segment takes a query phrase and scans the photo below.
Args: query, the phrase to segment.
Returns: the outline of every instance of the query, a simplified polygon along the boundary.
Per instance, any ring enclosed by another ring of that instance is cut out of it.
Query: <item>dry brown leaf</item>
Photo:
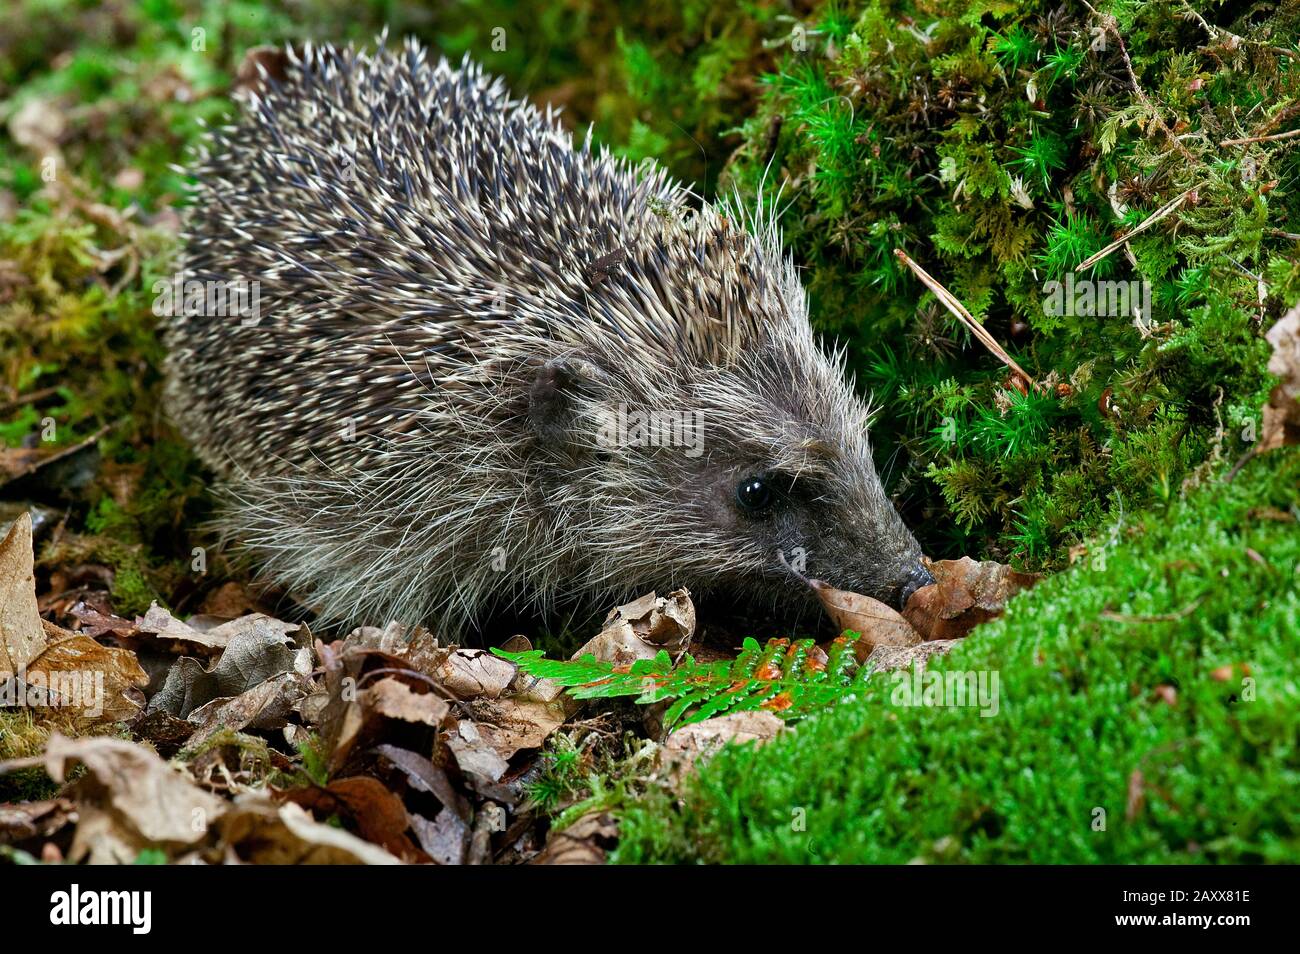
[[[32,539],[32,524],[30,514],[24,512],[14,523],[0,545],[0,682],[19,672],[44,651],[47,641],[43,630],[36,599]]]
[[[451,810],[467,824],[471,817],[471,809],[468,801],[453,785],[444,769],[435,765],[427,758],[417,753],[388,744],[380,744],[374,751],[400,770],[414,789],[434,795],[446,809]]]
[[[383,678],[368,686],[360,695],[361,704],[385,717],[413,723],[421,723],[435,727],[440,725],[450,711],[449,704],[432,692],[417,693],[402,681],[394,678]]]
[[[862,665],[877,672],[884,672],[910,668],[916,665],[923,669],[931,657],[945,654],[958,644],[959,640],[929,640],[913,646],[882,646],[877,648],[863,661]]]
[[[360,627],[350,632],[337,649],[341,654],[361,650],[376,650],[403,660],[406,666],[424,674],[436,677],[438,669],[453,652],[452,648],[441,647],[437,638],[423,627],[409,628],[395,621],[384,628],[372,627]]]
[[[136,621],[136,629],[139,634],[192,643],[208,649],[219,650],[224,648],[227,641],[219,638],[215,640],[172,616],[170,612],[153,601],[144,616]]]
[[[311,680],[295,672],[286,672],[272,677],[236,696],[213,699],[188,714],[187,721],[197,726],[196,731],[202,733],[224,730],[238,731],[249,727],[260,730],[273,730],[283,728],[299,703],[310,693],[313,687]]]
[[[407,812],[401,800],[376,779],[365,775],[331,781],[326,787],[315,786],[283,792],[279,797],[313,811],[317,815],[327,818],[336,815],[352,824],[347,826],[368,842],[375,844],[402,860],[410,862],[426,862],[430,859],[414,845],[405,833],[408,826]]]
[[[466,775],[475,776],[490,782],[498,782],[508,769],[507,761],[498,754],[486,736],[480,732],[478,726],[470,720],[461,720],[455,729],[447,734],[446,743],[460,768]]]
[[[109,865],[132,864],[145,849],[156,847],[130,825],[123,822],[121,815],[111,808],[93,803],[79,805],[72,843],[68,852],[68,861],[74,864]]]
[[[276,806],[263,796],[250,794],[238,797],[219,824],[220,839],[235,859],[258,864],[354,864],[383,865],[400,864],[400,860],[388,852],[342,829],[316,821],[299,805],[292,803]]]
[[[618,665],[628,665],[640,659],[653,659],[661,649],[674,653],[685,649],[694,635],[696,624],[696,613],[689,592],[679,588],[663,598],[652,592],[610,611],[599,633],[572,655],[573,660],[590,653],[598,660]]]
[[[172,758],[195,733],[198,727],[192,723],[161,710],[144,713],[131,723],[131,730],[134,737],[140,740],[150,742],[163,758]]]
[[[79,780],[72,796],[80,807],[83,803],[109,805],[134,832],[148,841],[192,844],[203,839],[209,825],[223,814],[227,806],[223,800],[201,789],[148,748],[131,742],[109,737],[68,738],[56,732],[49,739],[42,755],[0,763],[0,772],[41,765],[55,782],[63,783],[72,764],[81,763],[88,769],[88,776]]]
[[[443,808],[432,821],[415,814],[410,815],[411,826],[423,850],[435,863],[443,865],[465,865],[471,837],[471,830],[464,820],[447,808]]]
[[[338,773],[349,760],[362,742],[367,726],[367,711],[355,698],[355,685],[364,657],[357,653],[345,653],[338,644],[326,645],[317,639],[314,650],[324,672],[324,691],[310,696],[300,704],[300,711],[307,722],[319,725],[321,738],[329,757],[330,775]]]
[[[516,671],[514,665],[484,650],[468,649],[459,649],[448,654],[433,674],[446,688],[462,699],[470,699],[484,697],[495,698],[501,695],[513,680]]]
[[[810,584],[836,627],[842,632],[846,630],[860,634],[854,649],[860,662],[877,647],[916,645],[922,638],[903,616],[885,604],[869,596],[836,589],[819,580],[809,580]]]
[[[474,706],[472,710],[475,723],[480,734],[501,758],[508,760],[521,750],[539,748],[551,734],[566,721],[571,711],[562,701],[544,702],[530,699],[504,698],[499,700],[485,701]]]
[[[544,848],[533,860],[532,864],[549,865],[600,865],[605,863],[608,851],[617,845],[619,831],[617,821],[611,814],[602,811],[584,815],[561,831],[551,833]]]
[[[98,638],[109,633],[119,637],[132,636],[137,630],[134,622],[112,614],[102,612],[83,601],[79,601],[68,610],[69,614],[77,619],[80,633],[93,638]]]
[[[47,838],[76,818],[75,804],[69,799],[60,797],[50,800],[0,804],[0,844],[12,844],[36,838]]]
[[[298,654],[286,630],[298,627],[254,613],[225,625],[235,628],[228,631],[229,640],[219,659],[208,669],[194,657],[182,657],[173,665],[160,689],[149,701],[150,711],[161,709],[186,719],[197,709],[217,699],[232,699],[283,673],[298,671]]]
[[[961,638],[977,625],[999,615],[1010,597],[1036,583],[1041,576],[1016,571],[1006,565],[990,561],[980,562],[967,557],[956,560],[935,561],[928,565],[937,582],[921,588],[911,595],[901,614],[925,640]]]
[[[787,728],[785,721],[771,712],[759,710],[730,713],[687,725],[671,733],[664,742],[658,754],[660,770],[674,785],[678,784],[693,770],[716,753],[728,742],[740,743],[769,741]]]
[[[47,642],[46,648],[27,668],[26,682],[28,686],[41,685],[49,691],[51,705],[75,709],[79,717],[94,722],[126,721],[137,716],[143,707],[144,698],[140,690],[148,684],[148,677],[131,651],[103,646],[84,634],[68,632],[46,621],[42,621]]]
[[[254,633],[260,641],[266,641],[275,636],[289,636],[300,631],[300,624],[286,622],[258,613],[251,614],[203,628],[176,619],[165,609],[152,602],[144,617],[137,622],[138,634],[153,635],[160,639],[171,639],[191,643],[209,650],[225,650],[239,637]]]
[[[1264,407],[1260,438],[1256,452],[1260,453],[1283,446],[1300,443],[1300,304],[1297,304],[1273,325],[1265,336],[1273,350],[1268,365],[1268,371],[1280,379],[1271,391],[1268,403]]]

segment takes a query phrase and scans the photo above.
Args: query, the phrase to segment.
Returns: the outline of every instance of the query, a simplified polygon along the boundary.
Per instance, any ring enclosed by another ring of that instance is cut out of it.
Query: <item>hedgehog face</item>
[[[920,564],[921,550],[890,502],[875,471],[866,431],[867,409],[819,351],[801,351],[798,362],[761,351],[728,366],[693,366],[685,376],[633,378],[611,371],[608,358],[567,357],[544,365],[533,383],[529,400],[531,424],[547,449],[560,455],[548,469],[549,523],[592,537],[584,551],[592,580],[633,579],[644,589],[685,585],[693,590],[774,604],[777,609],[803,612],[815,602],[807,580],[813,578],[899,606],[914,589],[932,580]],[[572,514],[566,500],[582,507]]]
[[[898,608],[917,587],[933,581],[920,562],[921,550],[889,500],[876,473],[865,431],[846,427],[843,416],[827,413],[836,402],[851,410],[854,422],[865,415],[865,408],[843,388],[810,402],[786,402],[784,407],[772,406],[747,420],[785,420],[778,431],[765,433],[761,425],[748,435],[720,433],[713,462],[717,469],[706,511],[717,538],[732,558],[714,565],[738,564],[741,573],[767,586],[777,585],[792,601],[806,597],[808,579],[820,579],[838,588],[869,595]],[[755,590],[737,578],[735,589]]]
[[[780,578],[786,590],[806,589],[809,579],[820,579],[838,588],[869,595],[899,609],[914,590],[933,580],[920,562],[920,549],[885,496],[873,469],[842,459],[836,465],[842,469],[833,479],[785,470],[765,469],[739,477],[727,503],[732,512],[722,521],[737,538],[738,550],[754,555],[753,568],[756,578],[769,579]]]

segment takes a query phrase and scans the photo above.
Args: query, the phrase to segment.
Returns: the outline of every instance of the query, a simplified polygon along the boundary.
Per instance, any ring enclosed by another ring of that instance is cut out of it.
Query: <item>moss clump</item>
[[[1000,678],[998,714],[983,718],[977,708],[910,707],[894,704],[895,680],[882,674],[863,697],[801,723],[794,732],[762,747],[730,747],[700,772],[680,809],[662,796],[626,813],[619,861],[904,863],[910,861],[1067,863],[1274,862],[1300,858],[1300,824],[1293,795],[1300,765],[1300,453],[1293,449],[1256,459],[1232,484],[1202,488],[1186,500],[1117,526],[1113,543],[1098,543],[1104,556],[1052,577],[1011,602],[1004,618],[983,627],[931,667],[937,671],[994,671]]]
[[[65,709],[36,710],[21,708],[17,709],[0,709],[0,762],[37,756],[42,753],[51,734],[57,732],[69,736],[108,735],[125,739],[131,736],[124,723],[87,724]],[[0,803],[48,799],[57,794],[62,785],[51,780],[43,768],[38,766],[0,775]],[[86,769],[78,764],[70,773],[69,781],[81,776]]]
[[[1300,28],[1300,10],[1216,5],[1202,16],[1167,0],[1119,0],[1087,6],[1027,0],[971,5],[963,0],[872,0],[826,7],[822,42],[786,55],[729,169],[730,179],[750,193],[784,179],[785,231],[797,261],[807,266],[816,324],[849,344],[859,380],[883,407],[874,434],[909,517],[933,555],[1010,554],[1038,566],[1061,566],[1068,548],[1118,511],[1170,500],[1201,460],[1239,456],[1253,440],[1267,378],[1261,329],[1299,296],[1296,240],[1300,198],[1287,185],[1300,169],[1298,139],[1222,145],[1222,141],[1292,128],[1300,115],[1297,53],[1286,48]],[[895,257],[900,248],[950,288],[1044,388],[1023,394],[1009,385],[1007,370],[967,334]],[[1079,263],[1175,200],[1177,208],[1088,271]]]

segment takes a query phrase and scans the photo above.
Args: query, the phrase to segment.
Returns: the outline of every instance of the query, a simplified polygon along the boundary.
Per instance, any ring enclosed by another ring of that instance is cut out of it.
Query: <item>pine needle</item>
[[[1085,260],[1077,266],[1076,271],[1085,271],[1104,259],[1124,245],[1131,239],[1174,212],[1187,198],[1193,190],[1189,188],[1156,211],[1135,228]]]
[[[993,354],[1025,382],[1029,387],[1038,388],[1031,376],[1021,368],[983,326],[970,313],[954,295],[900,249],[896,249],[895,254],[961,323]]]

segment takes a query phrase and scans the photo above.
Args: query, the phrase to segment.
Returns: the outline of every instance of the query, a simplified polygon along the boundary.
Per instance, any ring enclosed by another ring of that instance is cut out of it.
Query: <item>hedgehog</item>
[[[772,202],[704,201],[652,163],[632,163],[567,132],[556,111],[517,98],[467,58],[457,67],[410,41],[393,50],[382,39],[373,51],[313,44],[283,52],[275,79],[266,69],[230,124],[209,130],[191,166],[192,194],[183,224],[185,288],[250,284],[258,307],[231,315],[210,295],[197,307],[175,308],[165,327],[167,409],[215,476],[221,539],[257,567],[259,578],[295,595],[325,624],[400,621],[455,636],[507,610],[548,618],[574,603],[595,607],[675,586],[780,615],[816,607],[811,578],[898,606],[931,576],[875,470],[869,436],[871,409],[845,376],[845,351],[820,349],[810,325],[806,295],[779,233]]]

